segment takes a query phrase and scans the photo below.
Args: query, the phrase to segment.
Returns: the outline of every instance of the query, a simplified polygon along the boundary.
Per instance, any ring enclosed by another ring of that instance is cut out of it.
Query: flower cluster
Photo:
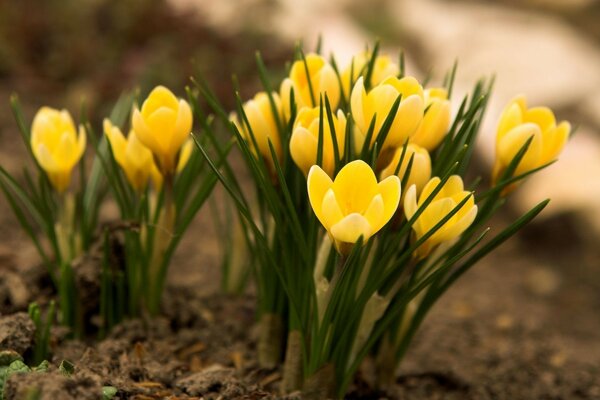
[[[190,136],[193,120],[191,105],[162,86],[157,86],[149,95],[140,108],[134,105],[132,96],[123,97],[117,104],[111,116],[103,121],[104,135],[100,141],[95,137],[90,124],[84,121],[77,129],[68,111],[42,107],[34,116],[30,131],[26,130],[18,104],[13,100],[14,110],[25,140],[42,176],[38,185],[21,186],[3,170],[1,184],[23,226],[33,240],[49,270],[59,292],[61,321],[79,335],[85,323],[82,316],[95,312],[102,316],[101,328],[105,331],[128,315],[138,315],[141,311],[158,312],[161,294],[169,261],[182,233],[208,196],[216,181],[213,175],[200,174],[202,164]],[[111,230],[104,227],[101,239],[109,250],[108,242],[120,241],[126,251],[124,269],[118,265],[108,265],[116,258],[110,254],[103,255],[102,279],[99,309],[81,310],[73,270],[79,256],[88,257],[98,239],[99,212],[106,189],[112,191],[122,217],[132,229],[116,238],[109,238]],[[41,224],[41,231],[51,240],[51,253],[44,249],[25,217],[27,212]],[[89,140],[96,150],[91,170],[86,170],[84,154]],[[120,128],[132,108],[129,133],[125,137]],[[114,293],[127,294],[128,298],[119,297]],[[75,186],[75,171],[80,175]]]
[[[300,389],[315,396],[341,396],[353,372],[367,353],[374,353],[382,376],[396,367],[427,309],[448,285],[485,254],[541,211],[545,201],[480,250],[477,245],[487,232],[483,226],[522,177],[556,159],[570,134],[568,122],[556,123],[553,114],[545,107],[527,109],[523,96],[509,103],[498,124],[497,156],[492,175],[492,187],[478,196],[463,179],[491,90],[481,81],[463,101],[457,113],[452,116],[451,95],[455,69],[448,75],[443,86],[424,87],[417,78],[404,74],[403,58],[398,66],[386,55],[379,55],[378,48],[356,55],[342,71],[333,57],[330,62],[318,53],[305,54],[300,50],[278,92],[273,91],[266,69],[259,57],[258,63],[265,89],[246,103],[238,103],[238,112],[229,117],[256,185],[258,207],[252,206],[234,174],[220,177],[245,219],[247,242],[259,261],[255,264],[261,325],[259,348],[259,360],[267,367],[275,366],[283,339],[274,337],[288,333],[282,388],[284,392]],[[204,88],[200,90],[214,103],[214,96]],[[286,326],[280,318],[290,314],[290,323]],[[216,105],[217,115],[228,115]]]

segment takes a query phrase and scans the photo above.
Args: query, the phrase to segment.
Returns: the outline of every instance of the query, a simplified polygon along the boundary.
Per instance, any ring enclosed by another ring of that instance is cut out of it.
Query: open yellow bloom
[[[425,103],[426,111],[422,120],[415,134],[411,137],[411,141],[430,151],[434,150],[441,142],[449,129],[451,120],[451,109],[447,91],[442,88],[432,88],[425,90]]]
[[[319,106],[319,100],[321,95],[327,95],[332,109],[336,109],[339,101],[340,93],[340,89],[338,79],[333,67],[322,57],[316,54],[309,54],[305,57],[306,65],[303,60],[294,61],[290,71],[289,77],[284,80],[281,85],[280,91],[283,108],[286,118],[290,118],[290,94],[293,88],[296,109],[299,110],[304,107],[314,107]]]
[[[353,85],[360,75],[361,76],[365,77],[367,68],[372,56],[370,52],[365,51],[354,56],[349,66],[344,69],[340,76],[343,91],[346,98],[349,96]],[[371,85],[377,85],[390,76],[397,76],[400,71],[398,65],[393,62],[389,56],[386,55],[376,56],[373,67],[373,71],[371,77]]]
[[[46,173],[55,190],[60,193],[64,192],[69,185],[72,171],[83,155],[86,145],[86,138],[84,130],[80,127],[78,135],[70,114],[65,110],[58,110],[43,106],[36,114],[32,123],[30,144],[34,156],[41,167]]]
[[[110,143],[115,160],[122,168],[129,182],[136,191],[140,192],[144,190],[147,184],[153,169],[156,169],[153,159],[151,151],[141,143],[135,134],[131,130],[126,139],[119,128],[115,126],[106,118],[103,123],[104,132]]]
[[[275,116],[270,103],[268,94],[265,92],[259,92],[250,100],[243,104],[243,109],[249,122],[250,130],[244,121],[240,121],[236,115],[232,115],[231,118],[240,133],[244,138],[250,148],[256,156],[262,156],[272,172],[274,169],[274,163],[269,145],[269,141],[271,142],[280,163],[281,162],[282,150],[280,137]],[[281,104],[279,97],[276,93],[271,93],[280,119],[282,119]],[[255,148],[250,129],[251,130],[258,149]]]
[[[307,175],[311,167],[316,164],[319,138],[320,112],[320,107],[313,108],[303,108],[297,115],[290,140],[290,153],[292,158],[298,167]],[[333,122],[335,133],[336,141],[340,155],[343,155],[345,148],[346,119],[342,111],[338,109],[337,116],[332,114],[333,121],[329,121],[326,113],[324,111],[323,132],[323,152],[322,165],[324,170],[329,176],[333,176],[335,165],[335,157],[334,144],[330,127],[330,122]]]
[[[188,103],[182,99],[178,100],[170,90],[162,86],[157,86],[143,103],[140,111],[136,106],[133,113],[132,124],[135,134],[142,144],[151,150],[158,164],[158,167],[163,175],[172,175],[175,171],[181,147],[188,138],[191,131],[193,120],[192,112]]]
[[[406,188],[415,185],[418,195],[431,177],[432,169],[430,156],[427,150],[413,143],[409,143],[406,147],[405,152],[401,146],[396,150],[390,164],[381,171],[381,179],[394,175],[396,170],[398,170],[397,176],[402,180],[406,172],[411,159],[413,159],[411,169],[406,184]],[[403,151],[404,157],[399,169],[398,168]]]
[[[346,164],[339,172],[334,181],[318,166],[313,166],[308,173],[307,185],[310,203],[318,219],[329,233],[335,242],[338,251],[345,253],[350,249],[343,244],[353,244],[362,236],[365,242],[385,225],[394,214],[399,204],[401,191],[399,177],[391,176],[378,183],[375,175],[370,166],[360,159]]]
[[[521,95],[512,100],[505,108],[500,118],[497,130],[496,151],[496,159],[493,171],[493,182],[496,183],[499,178],[529,138],[533,137],[528,149],[521,160],[514,174],[516,176],[541,166],[556,159],[562,150],[568,139],[571,128],[569,122],[563,121],[557,125],[553,112],[548,107],[535,107],[527,109],[526,97]]]
[[[423,117],[424,107],[424,95],[422,87],[414,77],[406,77],[401,79],[391,76],[386,79],[367,93],[364,86],[363,77],[358,79],[352,91],[351,98],[351,108],[353,117],[357,127],[364,140],[368,132],[371,121],[375,116],[375,124],[370,146],[374,144],[381,128],[398,96],[401,95],[401,102],[384,143],[379,145],[381,150],[402,146],[408,138],[414,134]]]
[[[462,234],[473,222],[477,213],[477,207],[474,202],[474,197],[472,193],[464,190],[462,178],[457,175],[452,175],[414,223],[412,227],[418,239],[422,237],[444,218],[461,202],[468,196],[469,200],[438,230],[421,245],[416,251],[417,257],[424,258],[439,244],[453,239]],[[440,178],[434,177],[426,184],[417,200],[417,193],[416,186],[411,186],[406,193],[404,201],[404,210],[406,218],[410,220],[417,211],[441,182]]]

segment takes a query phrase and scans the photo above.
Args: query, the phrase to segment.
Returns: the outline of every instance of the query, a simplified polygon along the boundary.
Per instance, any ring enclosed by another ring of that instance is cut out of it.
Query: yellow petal
[[[382,226],[390,220],[398,208],[401,196],[401,184],[400,180],[397,176],[393,175],[379,182],[378,187],[379,194],[382,196],[384,207],[383,217],[383,222]],[[381,227],[375,230],[375,231],[379,230]]]
[[[79,132],[77,140],[77,147],[76,162],[80,160],[83,155],[85,151],[87,142],[86,141],[87,136],[84,127],[80,124],[79,131]]]
[[[332,189],[328,189],[323,199],[321,210],[323,217],[323,225],[325,229],[329,229],[340,221],[344,218],[335,195]]]
[[[316,164],[316,158],[318,147],[318,140],[306,129],[302,127],[294,128],[290,141],[290,154],[295,163],[303,172],[306,175],[311,167]]]
[[[406,217],[409,221],[418,210],[417,199],[417,191],[415,185],[411,185],[407,191],[405,195],[404,202],[404,211]]]
[[[459,236],[472,224],[476,217],[478,209],[476,205],[470,206],[472,207],[467,207],[467,202],[456,215],[464,214],[457,219],[454,217],[447,223],[444,226],[445,229],[441,232],[440,236],[440,240],[444,241],[448,241],[456,238]],[[466,209],[466,212],[462,211]]]
[[[364,86],[362,77],[360,77],[355,84],[351,94],[351,108],[352,114],[354,118],[355,123],[359,130],[365,135],[368,129],[368,127],[371,121],[366,121],[365,108],[365,104],[367,100],[367,95]]]
[[[531,142],[527,151],[521,160],[517,169],[516,174],[520,174],[524,172],[532,169],[539,165],[542,153],[542,145],[541,132],[539,127],[532,123],[526,123],[518,126],[507,132],[497,146],[498,155],[502,163],[507,167],[530,137],[534,137]]]
[[[441,182],[441,179],[438,177],[433,177],[433,178],[429,180],[421,192],[418,203],[420,204],[426,201],[433,192]]]
[[[389,219],[385,220],[384,218],[385,212],[385,207],[383,198],[381,194],[377,194],[371,201],[367,209],[364,213],[364,218],[369,222],[372,232],[377,232],[387,223]]]
[[[105,134],[111,146],[112,152],[115,159],[119,165],[123,166],[125,162],[125,152],[127,145],[127,143],[122,133],[118,127],[113,126],[109,120],[105,118],[103,125]]]
[[[132,124],[134,132],[139,140],[154,153],[159,153],[161,149],[157,141],[152,132],[146,124],[139,109],[135,108],[133,112],[132,119]]]
[[[327,191],[332,187],[333,183],[331,179],[319,166],[315,165],[309,171],[307,179],[307,186],[310,203],[319,221],[323,224],[325,220],[322,211],[322,206],[324,197]]]
[[[287,120],[290,118],[291,111],[290,96],[292,92],[292,86],[293,86],[292,82],[289,78],[283,79],[280,89],[280,94],[283,112]],[[297,97],[296,93],[294,97]]]
[[[436,198],[445,197],[451,197],[455,194],[464,192],[464,187],[462,178],[458,175],[452,175],[446,182],[436,197]]]
[[[430,203],[425,210],[417,220],[415,225],[417,225],[417,230],[416,230],[418,237],[423,236],[432,230],[443,218],[449,214],[456,205],[452,199],[448,198],[441,198]],[[435,242],[437,238],[439,238],[441,232],[445,229],[449,221],[448,221],[435,233],[430,237],[430,241]]]
[[[543,139],[544,140],[543,147],[543,152],[541,164],[544,164],[552,161],[556,159],[564,147],[568,140],[571,128],[570,123],[566,121],[562,121],[557,127],[546,132]]]
[[[398,147],[403,145],[409,137],[413,135],[421,122],[423,118],[424,106],[423,98],[415,95],[412,95],[402,99],[392,126],[385,141],[384,146],[389,147]]]
[[[176,97],[170,90],[163,86],[158,86],[154,88],[148,96],[145,102],[143,103],[141,112],[145,119],[150,117],[154,112],[163,107],[168,108],[172,110],[177,110],[178,106],[178,101]]]
[[[78,149],[77,144],[72,136],[66,134],[62,135],[62,136],[58,145],[54,151],[53,157],[58,165],[59,169],[68,170],[72,169],[77,160]]]
[[[553,112],[549,108],[545,107],[533,107],[526,111],[524,117],[524,122],[530,122],[535,124],[539,126],[541,131],[544,132],[552,128],[556,125],[556,121]]]
[[[371,227],[367,219],[358,213],[352,213],[343,218],[339,223],[331,227],[330,231],[334,239],[337,241],[345,243],[355,243],[362,235],[364,243],[371,237]]]
[[[514,102],[510,102],[507,106],[503,111],[499,120],[497,131],[497,144],[506,134],[506,133],[523,123],[523,111],[518,103]]]
[[[431,151],[439,145],[443,139],[449,128],[451,119],[450,104],[449,100],[442,100],[436,99],[431,103],[424,116],[422,121],[417,129],[416,133],[411,137],[411,141],[428,150]]]
[[[337,175],[333,184],[333,188],[343,213],[347,215],[354,212],[361,213],[365,212],[372,199],[377,193],[378,188],[375,174],[368,164],[361,160],[355,160],[344,166]]]
[[[158,143],[163,154],[167,154],[170,147],[170,143],[172,138],[177,115],[174,110],[166,107],[160,107],[151,114],[151,115],[147,117],[145,121],[147,126],[152,133],[155,139]]]
[[[182,146],[190,136],[193,120],[191,108],[187,102],[180,99],[179,104],[178,112],[169,149],[170,153],[176,153],[180,150]]]
[[[191,156],[192,152],[194,148],[194,142],[192,139],[188,139],[184,144],[181,149],[181,150],[177,167],[177,171],[178,173],[182,171],[185,167]]]

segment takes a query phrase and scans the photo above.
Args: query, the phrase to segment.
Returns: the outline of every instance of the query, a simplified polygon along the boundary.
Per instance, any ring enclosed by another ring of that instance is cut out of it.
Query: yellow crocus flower
[[[307,107],[300,110],[296,118],[290,140],[290,153],[292,158],[298,167],[307,175],[311,167],[316,164],[319,138],[320,112],[320,107],[310,108]],[[329,176],[333,176],[335,165],[335,157],[334,144],[330,127],[330,123],[333,123],[339,154],[343,155],[345,148],[346,119],[342,111],[338,109],[337,116],[332,114],[333,121],[329,121],[324,109],[323,112],[324,116],[323,125],[323,151],[322,166],[324,170]]]
[[[262,156],[269,167],[271,171],[275,171],[274,167],[274,163],[269,145],[270,141],[277,155],[279,163],[281,162],[282,150],[281,142],[276,119],[271,106],[268,94],[265,92],[259,92],[250,100],[243,104],[243,109],[249,123],[251,130],[244,121],[240,121],[236,115],[232,115],[231,119],[244,139],[254,154]],[[272,95],[279,118],[282,119],[281,102],[278,95],[272,92]],[[250,130],[254,136],[254,141],[253,141]],[[254,147],[255,140],[258,150]]]
[[[305,56],[306,63],[302,60],[298,60],[294,62],[291,68],[289,76],[282,82],[280,90],[281,99],[285,116],[289,119],[291,111],[290,98],[290,94],[293,89],[296,108],[298,110],[304,107],[314,107],[319,106],[320,97],[327,95],[332,109],[336,109],[340,98],[340,89],[338,79],[334,69],[324,58],[316,54],[309,54]]]
[[[80,127],[78,135],[70,114],[65,110],[58,110],[43,106],[36,114],[32,123],[30,143],[33,154],[39,164],[46,174],[57,192],[63,193],[69,185],[72,171],[83,155],[86,145],[86,138],[84,130]]]
[[[463,233],[473,222],[477,214],[477,207],[474,202],[474,197],[472,193],[464,190],[462,178],[456,174],[449,178],[441,189],[417,219],[412,226],[417,239],[421,238],[445,217],[461,202],[468,196],[467,202],[444,224],[415,251],[419,258],[424,258],[439,244],[454,239]],[[410,220],[417,211],[441,182],[440,178],[434,177],[426,184],[417,200],[417,190],[415,185],[411,186],[406,193],[404,201],[404,210],[406,218]]]
[[[430,151],[434,150],[441,142],[448,131],[451,120],[451,108],[447,90],[443,88],[431,88],[424,91],[426,110],[424,116],[415,134],[411,137],[411,141]]]
[[[163,175],[174,175],[180,151],[182,146],[188,138],[191,131],[193,120],[192,112],[188,103],[182,99],[177,99],[171,91],[163,86],[157,86],[149,95],[142,105],[141,110],[136,107],[133,113],[132,124],[135,134],[142,144],[151,150],[160,170]]]
[[[349,66],[346,67],[342,72],[340,76],[343,92],[347,99],[354,84],[359,76],[365,76],[367,71],[368,65],[372,57],[372,53],[365,51],[354,56]],[[380,55],[375,58],[370,84],[374,86],[377,85],[390,76],[398,76],[400,71],[398,65],[393,62],[389,56],[385,55]]]
[[[408,143],[405,152],[402,147],[398,148],[395,152],[392,160],[388,166],[381,171],[381,179],[394,175],[395,171],[398,169],[397,176],[402,180],[407,170],[410,160],[413,159],[411,169],[406,184],[407,188],[415,184],[418,195],[431,177],[432,169],[430,156],[427,150],[413,143]],[[397,168],[404,151],[404,157],[399,169]]]
[[[347,254],[355,242],[362,236],[365,242],[388,222],[394,214],[399,204],[401,191],[399,177],[391,176],[378,183],[375,174],[369,165],[360,159],[349,163],[342,168],[333,182],[326,172],[316,165],[310,169],[307,180],[307,186],[310,203],[318,219],[329,233],[334,241],[337,249],[343,254]]]
[[[520,175],[555,160],[562,150],[568,139],[571,128],[569,122],[563,121],[557,125],[553,112],[548,107],[539,107],[527,108],[526,96],[520,95],[513,99],[505,108],[500,118],[497,129],[496,150],[496,159],[493,171],[493,179],[494,185],[525,143],[532,137],[533,138],[527,150],[516,169],[514,176]]]
[[[401,102],[398,109],[384,143],[379,145],[381,150],[402,146],[415,132],[423,117],[424,107],[424,95],[422,87],[414,77],[405,77],[400,79],[392,75],[366,93],[362,76],[358,79],[352,91],[351,98],[351,109],[353,117],[363,142],[368,132],[372,119],[375,118],[375,124],[370,146],[374,144],[381,128],[398,96],[401,95]]]
[[[156,167],[153,160],[152,152],[140,142],[136,135],[131,130],[126,139],[118,127],[113,125],[107,118],[103,122],[104,132],[111,146],[114,157],[116,161],[124,171],[129,182],[134,189],[139,192],[143,191],[147,185],[149,177]]]

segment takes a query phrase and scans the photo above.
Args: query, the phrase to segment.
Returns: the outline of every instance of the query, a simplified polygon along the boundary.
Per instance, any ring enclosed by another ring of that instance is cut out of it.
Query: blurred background
[[[432,84],[440,84],[444,73],[458,60],[455,103],[481,77],[496,74],[495,88],[476,153],[484,175],[492,162],[496,121],[505,103],[518,93],[527,94],[530,105],[547,105],[554,110],[559,120],[567,119],[578,129],[558,162],[530,180],[517,191],[505,216],[512,218],[548,196],[553,200],[535,224],[472,272],[444,300],[446,307],[436,307],[460,321],[466,318],[487,318],[501,330],[524,324],[559,337],[565,359],[600,362],[600,259],[598,247],[600,235],[600,0],[305,0],[119,0],[4,0],[0,2],[0,163],[15,174],[22,169],[25,151],[12,118],[8,101],[11,93],[19,93],[29,122],[38,106],[67,107],[76,116],[83,98],[94,122],[106,115],[122,91],[138,87],[145,92],[160,82],[181,94],[190,77],[200,70],[226,104],[232,105],[231,76],[236,73],[245,99],[259,88],[254,59],[255,50],[260,50],[270,70],[282,77],[286,61],[291,59],[295,43],[301,40],[307,50],[314,49],[321,34],[325,56],[334,51],[341,65],[379,37],[384,51],[396,56],[402,47],[406,53],[408,74],[421,78],[432,72]],[[173,268],[172,283],[205,289],[207,269],[216,269],[220,258],[215,236],[205,227],[189,235],[184,252],[187,262]],[[15,224],[3,196],[0,200],[0,257],[17,266],[34,253],[22,234],[7,228]],[[438,311],[431,319],[441,322],[444,318]],[[205,214],[196,225],[208,224]]]

